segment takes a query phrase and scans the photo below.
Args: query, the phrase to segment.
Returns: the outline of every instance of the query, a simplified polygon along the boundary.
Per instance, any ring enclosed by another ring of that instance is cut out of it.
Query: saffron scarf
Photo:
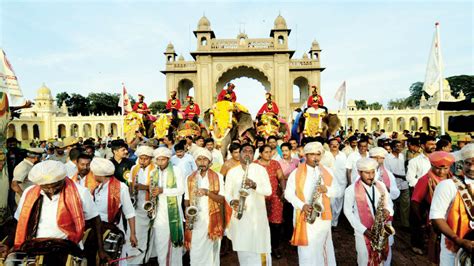
[[[292,238],[290,243],[295,246],[308,246],[308,241],[306,227],[306,214],[301,210],[296,210],[296,220]],[[304,195],[304,189],[307,173],[307,168],[306,163],[301,163],[298,167],[296,171],[296,195],[301,201],[306,202]],[[332,220],[332,215],[329,197],[328,198],[325,192],[321,194],[322,199],[322,203],[324,208],[321,218],[324,220]],[[331,186],[332,180],[332,176],[324,167],[320,167],[321,172],[323,180],[323,184],[326,186]]]
[[[374,223],[374,218],[375,212],[373,215],[370,210],[371,207],[367,201],[366,192],[363,183],[362,179],[358,179],[355,184],[354,191],[355,189],[355,196],[359,217],[363,225],[370,231]],[[386,259],[388,254],[389,248],[388,242],[383,252],[382,257],[372,250],[370,240],[364,236],[365,241],[368,252],[369,258],[368,265],[378,265],[382,262],[381,260],[385,258]],[[375,181],[375,185],[381,196],[384,192],[384,191],[381,183]],[[375,192],[373,196],[375,198]]]
[[[210,240],[214,240],[221,239],[224,233],[224,229],[230,220],[232,212],[230,205],[226,201],[224,204],[224,211],[225,215],[224,220],[221,211],[221,204],[215,201],[208,197],[209,220],[208,231],[208,236]],[[209,192],[213,192],[214,194],[218,194],[220,189],[219,177],[213,170],[209,169],[207,173],[207,177],[209,180]],[[195,179],[198,178],[198,171],[195,171],[188,179],[189,201],[192,202],[194,196],[192,192],[195,188]],[[191,248],[192,232],[191,230],[185,229],[185,248],[189,250]]]
[[[59,228],[63,232],[67,235],[67,239],[77,244],[81,240],[84,232],[85,225],[85,221],[81,199],[76,187],[72,180],[65,178],[65,183],[59,195],[59,200],[56,220]],[[28,191],[20,213],[15,238],[15,249],[19,249],[26,239],[32,236],[27,236],[28,228],[28,222],[31,216],[31,212],[35,203],[40,197],[41,187],[37,185]]]
[[[131,172],[132,174],[131,178],[132,178],[131,182],[131,186],[134,190],[135,183],[137,182],[137,178],[139,171],[141,168],[139,164],[138,164],[133,167]],[[143,185],[149,185],[150,183],[151,175],[152,173],[155,168],[155,164],[154,163],[150,163],[144,170],[145,172],[146,168],[148,168],[148,172],[146,182],[147,183]],[[150,192],[151,191],[147,190],[144,192],[146,193],[145,198],[146,201],[150,200]]]
[[[85,178],[85,187],[89,189],[92,195],[97,186],[98,186],[98,182],[95,180],[94,175],[91,170],[84,178]],[[79,181],[78,173],[76,173],[72,178],[73,181],[77,183],[81,181]]]
[[[463,201],[460,194],[458,189],[454,200],[449,211],[448,210],[447,222],[449,226],[456,234],[460,238],[462,238],[471,230],[469,224],[470,220]],[[455,253],[458,251],[459,247],[452,241],[447,238],[445,238],[446,247],[451,251]]]
[[[108,213],[108,221],[109,223],[118,222],[117,215],[119,213],[121,200],[120,194],[120,190],[121,182],[114,177],[109,178],[108,195],[108,209],[107,207]]]

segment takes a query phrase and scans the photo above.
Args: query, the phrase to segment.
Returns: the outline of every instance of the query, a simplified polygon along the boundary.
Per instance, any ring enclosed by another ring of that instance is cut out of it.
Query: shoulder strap
[[[457,177],[453,175],[452,179],[460,195],[460,197],[464,205],[470,221],[474,221],[474,203],[472,197],[473,196],[469,193],[467,185],[461,180]]]

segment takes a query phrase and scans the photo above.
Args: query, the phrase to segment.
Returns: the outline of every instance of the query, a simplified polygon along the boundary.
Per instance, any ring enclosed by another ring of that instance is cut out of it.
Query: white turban
[[[319,151],[322,155],[324,153],[324,149],[321,143],[319,142],[310,142],[305,145],[303,150],[304,152],[304,154],[314,153],[318,153]]]
[[[95,158],[91,161],[90,168],[91,170],[95,175],[100,176],[109,176],[113,175],[115,171],[115,167],[113,163],[109,160],[104,158]]]
[[[212,161],[212,154],[209,150],[205,148],[200,147],[196,149],[193,154],[194,160],[198,160],[196,159],[200,156],[203,156]]]
[[[369,150],[369,156],[372,157],[381,157],[385,158],[388,153],[384,148],[380,147],[375,147]]]
[[[48,161],[41,162],[33,166],[30,172],[29,171],[28,179],[34,183],[38,185],[42,185],[51,184],[62,180],[66,177],[67,173],[66,167],[62,162],[51,160],[46,160]]]
[[[376,170],[378,166],[378,162],[371,158],[360,158],[356,163],[357,170],[361,171],[365,171]]]
[[[143,155],[151,157],[153,157],[153,153],[154,151],[152,147],[145,145],[140,145],[135,152],[136,156],[138,157]]]
[[[171,158],[172,154],[171,150],[165,147],[159,147],[153,151],[153,156],[154,158],[163,157]]]
[[[464,146],[461,150],[461,156],[463,160],[468,160],[466,159],[474,158],[474,143],[470,144],[468,144]]]

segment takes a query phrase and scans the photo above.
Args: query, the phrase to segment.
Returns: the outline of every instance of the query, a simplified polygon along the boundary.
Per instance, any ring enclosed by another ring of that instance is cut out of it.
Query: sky
[[[291,32],[289,39],[289,48],[296,51],[293,58],[301,58],[309,49],[313,40],[317,40],[322,48],[321,65],[326,68],[321,75],[321,91],[327,106],[331,109],[339,108],[339,104],[334,98],[335,91],[345,80],[347,84],[348,99],[359,99],[386,104],[389,100],[408,96],[410,84],[419,81],[423,81],[434,32],[434,22],[440,21],[441,50],[445,64],[445,77],[474,73],[474,1],[285,1],[110,1],[40,1],[0,0],[0,45],[5,51],[18,77],[20,85],[26,98],[34,99],[38,88],[44,83],[56,94],[64,91],[86,95],[91,92],[120,92],[123,81],[131,95],[144,94],[147,102],[166,99],[165,76],[159,71],[165,69],[165,58],[163,54],[169,42],[173,42],[176,52],[191,61],[190,51],[195,51],[197,42],[192,32],[203,14],[209,19],[217,38],[235,38],[241,29],[251,38],[267,38],[279,13],[284,17]],[[264,88],[258,81],[243,77],[236,81],[238,99],[254,113],[264,101]]]

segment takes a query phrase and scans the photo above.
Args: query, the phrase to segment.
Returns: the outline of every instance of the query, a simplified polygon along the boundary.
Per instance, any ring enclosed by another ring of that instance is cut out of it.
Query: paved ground
[[[357,265],[357,261],[355,247],[355,242],[352,228],[343,216],[337,230],[333,231],[333,238],[336,254],[336,260],[339,265]],[[410,237],[408,233],[399,230],[395,227],[397,231],[394,245],[392,246],[393,252],[392,265],[430,265],[430,264],[426,257],[414,254],[410,249]],[[288,244],[283,244],[283,257],[279,260],[273,259],[273,265],[278,266],[298,266],[297,253],[296,249]],[[221,257],[221,265],[231,266],[238,265],[237,253],[233,252],[225,256]]]

